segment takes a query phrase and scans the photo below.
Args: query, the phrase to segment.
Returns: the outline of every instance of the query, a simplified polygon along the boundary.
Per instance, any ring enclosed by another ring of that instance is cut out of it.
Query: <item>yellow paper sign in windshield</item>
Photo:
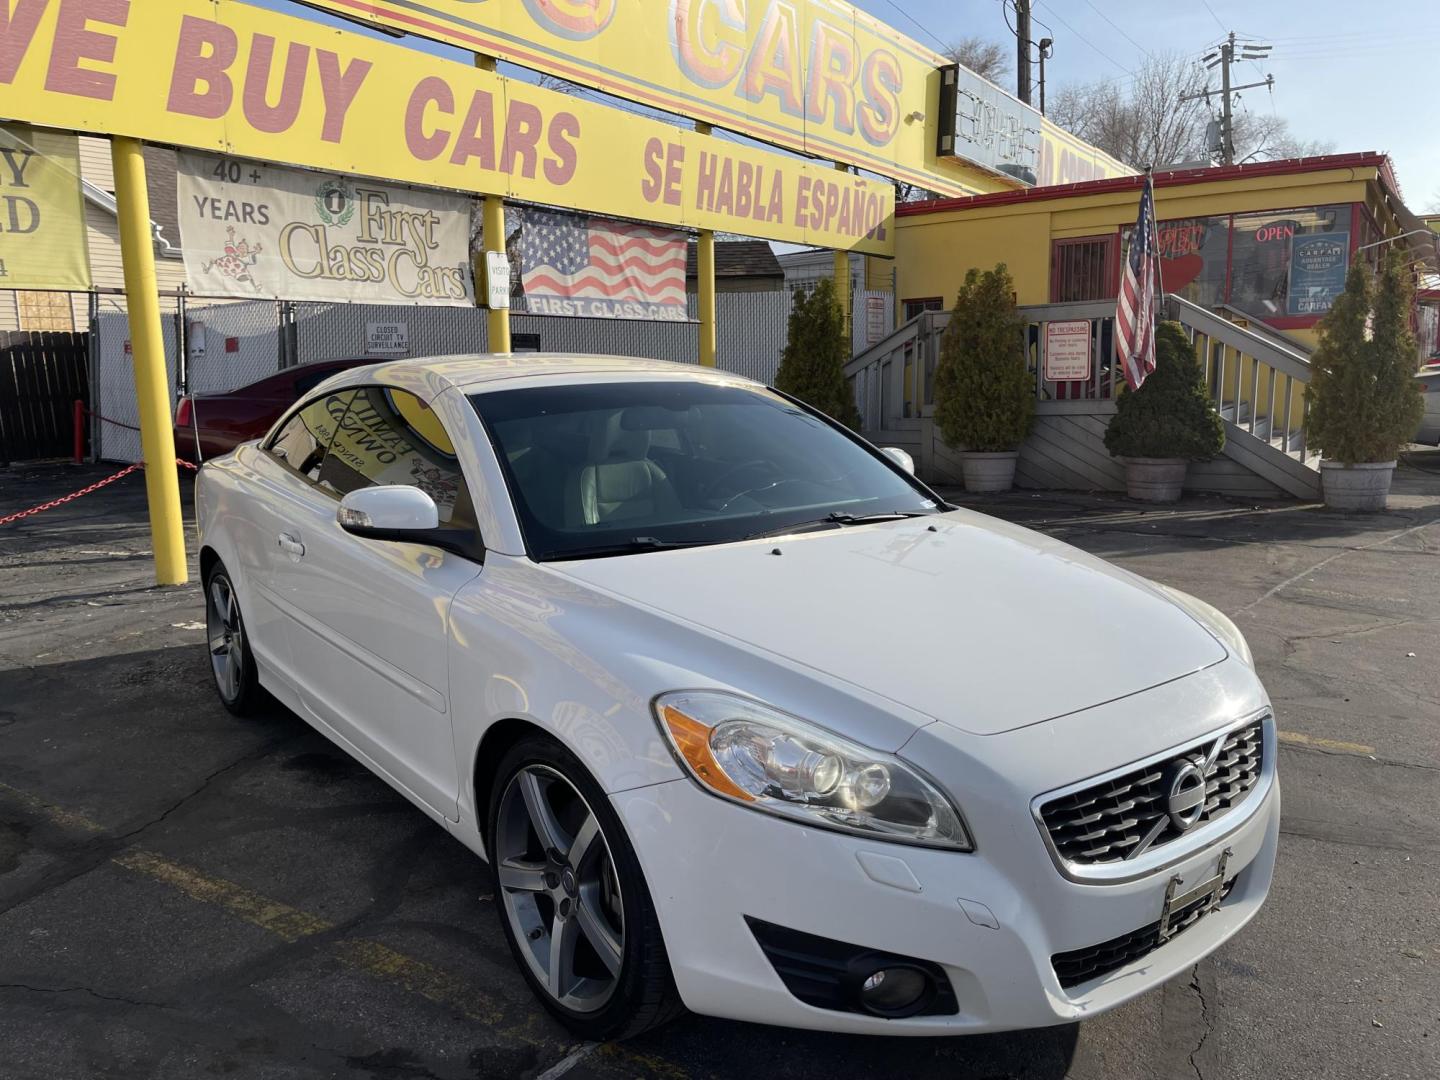
[[[129,4],[104,0],[42,0],[16,6],[0,44],[0,116],[55,128],[111,134],[336,172],[515,198],[620,217],[879,254],[892,251],[893,188],[889,183],[838,173],[833,168],[714,138],[401,47],[230,0],[172,0]]]

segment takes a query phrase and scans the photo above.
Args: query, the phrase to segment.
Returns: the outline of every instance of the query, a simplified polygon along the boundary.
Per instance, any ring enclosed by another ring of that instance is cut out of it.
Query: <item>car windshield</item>
[[[618,555],[677,546],[724,543],[807,525],[838,527],[871,516],[935,513],[938,505],[924,488],[858,441],[774,393],[762,388],[692,379],[545,386],[480,393],[470,399],[489,432],[506,476],[531,556],[542,561]]]

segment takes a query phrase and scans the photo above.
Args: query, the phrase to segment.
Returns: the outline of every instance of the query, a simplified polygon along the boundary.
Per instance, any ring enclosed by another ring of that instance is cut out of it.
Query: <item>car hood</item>
[[[1225,659],[1227,652],[1198,622],[1145,581],[1052,538],[967,511],[938,516],[803,534],[791,537],[603,559],[550,563],[549,568],[620,598],[768,652],[836,683],[857,686],[972,734],[995,734],[1065,715],[1177,679]]]

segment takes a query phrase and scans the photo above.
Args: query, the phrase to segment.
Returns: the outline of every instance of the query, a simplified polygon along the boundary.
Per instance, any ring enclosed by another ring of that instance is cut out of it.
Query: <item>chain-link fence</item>
[[[484,309],[270,301],[203,304],[190,298],[161,297],[168,379],[176,394],[232,392],[289,366],[326,360],[370,357],[377,361],[415,357],[481,353],[488,351],[487,313]],[[515,313],[511,317],[512,349],[585,355],[620,354],[694,364],[698,355],[698,323],[549,317]],[[132,462],[140,459],[130,339],[128,318],[110,298],[102,298],[92,342],[97,415],[91,443],[104,460]],[[788,291],[717,294],[718,367],[768,384],[774,381],[787,331],[793,295]],[[855,321],[874,333],[877,324],[866,316],[868,296],[885,297],[886,333],[894,321],[890,294],[856,293]],[[690,317],[697,318],[696,298],[690,297]],[[864,335],[857,333],[857,346],[863,348]]]

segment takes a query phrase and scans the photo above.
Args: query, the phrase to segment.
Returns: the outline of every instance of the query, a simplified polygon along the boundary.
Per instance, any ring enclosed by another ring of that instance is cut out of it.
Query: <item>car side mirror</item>
[[[337,522],[347,533],[372,540],[433,543],[433,534],[439,527],[438,509],[432,497],[418,487],[394,485],[363,488],[344,495],[337,512]]]
[[[895,447],[883,447],[880,451],[908,474],[913,476],[915,472],[915,465],[912,456],[902,449]]]

